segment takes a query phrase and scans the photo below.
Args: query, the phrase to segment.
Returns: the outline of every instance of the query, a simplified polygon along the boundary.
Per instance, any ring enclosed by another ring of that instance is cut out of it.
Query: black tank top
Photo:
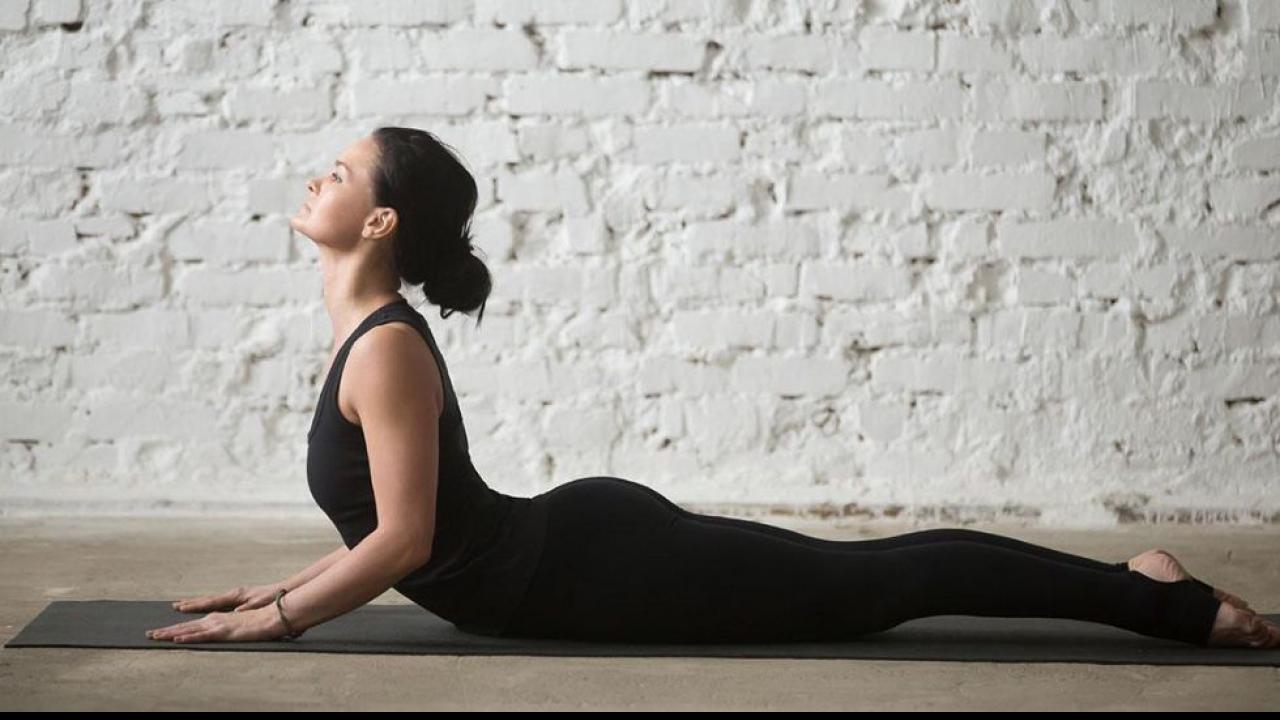
[[[378,525],[364,430],[341,415],[337,400],[342,371],[352,345],[364,333],[385,322],[404,321],[418,329],[436,359],[443,381],[444,406],[439,425],[439,466],[435,531],[430,559],[393,586],[396,591],[467,632],[498,635],[506,629],[529,584],[542,551],[546,527],[546,505],[531,498],[509,496],[489,488],[472,465],[461,414],[446,365],[424,317],[402,297],[378,309],[359,324],[339,350],[323,385],[308,436],[307,477],[312,497],[337,528],[347,548],[353,548]]]

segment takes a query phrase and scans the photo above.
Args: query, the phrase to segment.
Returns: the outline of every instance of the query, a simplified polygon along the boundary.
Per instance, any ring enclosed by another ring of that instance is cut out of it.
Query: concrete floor
[[[1280,667],[1245,667],[915,662],[894,661],[701,658],[584,658],[496,656],[418,656],[72,649],[68,648],[0,649],[0,710],[485,710],[508,709],[567,710],[723,709],[748,710],[1259,710],[1280,708]],[[339,538],[329,525],[258,518],[231,520],[0,518],[0,637],[7,642],[52,599],[167,599],[218,591],[241,583],[260,584],[287,577],[337,546]],[[1118,561],[1157,546],[1173,552],[1194,575],[1241,595],[1261,612],[1280,612],[1280,527],[1132,526],[1116,531],[1044,531],[1009,525],[964,525],[1095,558]],[[861,521],[836,524],[770,519],[775,524],[830,539],[868,539],[937,526]],[[392,590],[373,602],[408,602]]]

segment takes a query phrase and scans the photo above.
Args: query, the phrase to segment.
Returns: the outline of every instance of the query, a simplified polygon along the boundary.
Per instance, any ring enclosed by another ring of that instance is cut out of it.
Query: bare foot
[[[1242,610],[1228,604],[1221,603],[1208,642],[1209,646],[1222,647],[1280,648],[1280,626],[1249,610]]]
[[[1162,549],[1153,549],[1140,554],[1129,560],[1128,565],[1130,569],[1162,582],[1174,582],[1187,579],[1192,577],[1173,555]],[[1251,610],[1249,603],[1234,595],[1215,587],[1212,592],[1216,599],[1242,610]]]

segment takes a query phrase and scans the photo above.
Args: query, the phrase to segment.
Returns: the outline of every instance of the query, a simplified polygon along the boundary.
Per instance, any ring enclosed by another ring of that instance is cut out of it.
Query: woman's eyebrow
[[[346,165],[343,161],[339,160],[335,160],[335,165],[339,165],[346,169],[349,174],[351,173],[350,167]]]

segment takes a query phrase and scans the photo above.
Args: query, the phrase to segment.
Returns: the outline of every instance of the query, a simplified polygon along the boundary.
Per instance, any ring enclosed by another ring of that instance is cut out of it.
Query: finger
[[[201,627],[199,620],[186,623],[181,623],[165,627],[152,632],[154,634],[162,636],[175,634]]]
[[[174,608],[184,611],[199,611],[207,608],[214,604],[221,604],[234,599],[237,594],[235,590],[229,590],[221,594],[184,599],[179,600],[174,603]]]
[[[216,634],[216,628],[206,627],[198,627],[175,634],[173,638],[174,642],[196,642],[213,639]]]

